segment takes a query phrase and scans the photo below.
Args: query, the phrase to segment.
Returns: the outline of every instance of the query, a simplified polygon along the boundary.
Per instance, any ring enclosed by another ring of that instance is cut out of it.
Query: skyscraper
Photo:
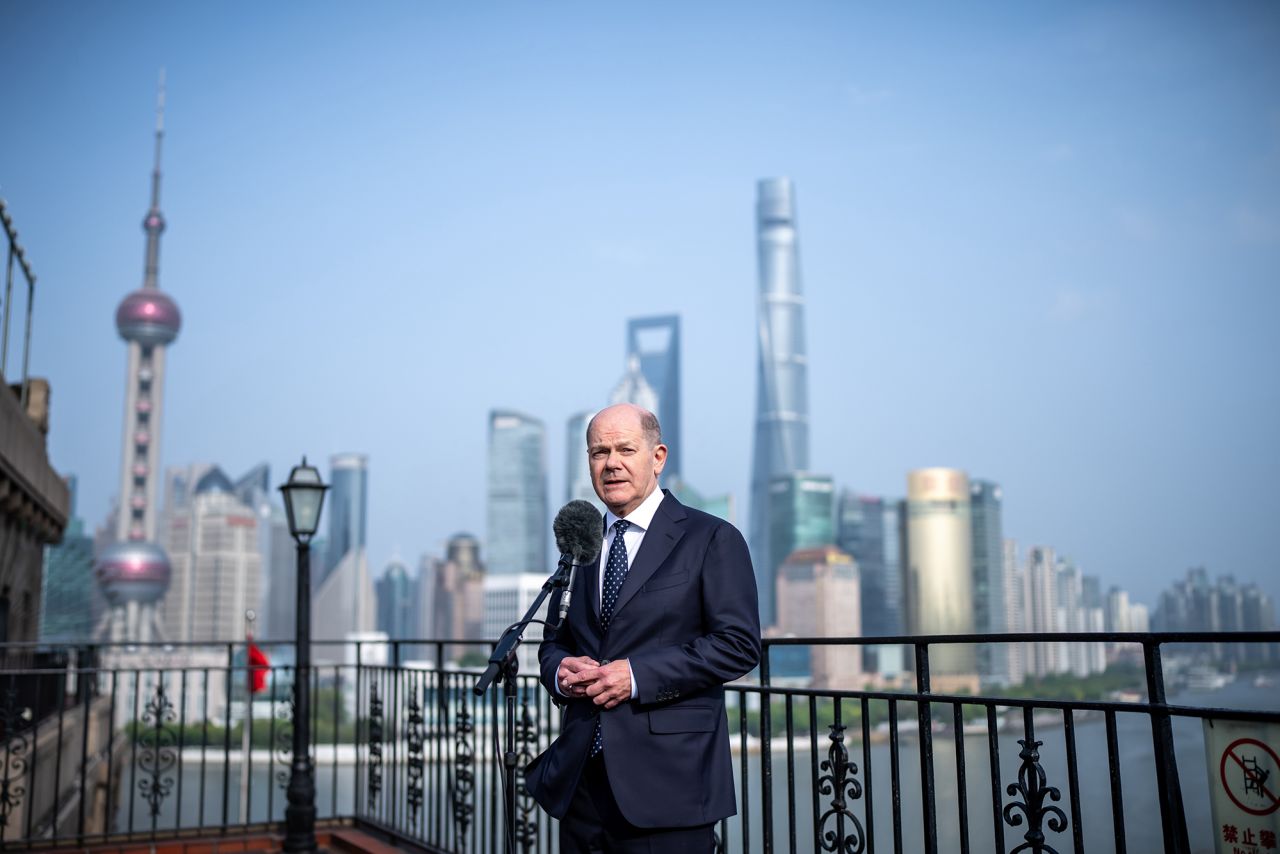
[[[1004,571],[1004,603],[1007,631],[1017,633],[1029,631],[1026,610],[1026,568],[1019,560],[1016,540],[1005,538],[1002,544]],[[1025,680],[1028,657],[1027,644],[1010,644],[1007,650],[1010,684],[1019,685]]]
[[[758,358],[754,452],[751,488],[751,551],[760,596],[762,623],[769,624],[773,618],[773,591],[778,566],[770,561],[777,550],[771,548],[770,490],[776,477],[809,469],[808,440],[807,363],[803,329],[803,306],[793,183],[787,178],[760,180],[757,189],[758,310],[757,314]]]
[[[165,638],[177,641],[227,640],[244,637],[246,609],[257,608],[261,601],[262,555],[258,547],[258,517],[253,508],[241,502],[230,479],[217,466],[205,468],[186,503],[165,513],[164,545],[173,567],[173,581],[161,608]]]
[[[778,581],[778,625],[783,632],[801,637],[855,637],[865,634],[860,624],[859,571],[854,559],[834,546],[793,551],[780,567]],[[862,674],[860,647],[814,645],[808,652],[812,688],[855,689]]]
[[[73,475],[66,478],[70,500],[67,525],[61,541],[57,545],[45,546],[39,638],[43,642],[74,642],[90,639],[94,628],[91,601],[93,582],[93,539],[84,533],[83,521],[76,515],[77,478]]]
[[[328,515],[329,531],[324,574],[317,580],[322,581],[349,553],[364,552],[367,540],[368,457],[361,454],[347,453],[332,456],[329,494],[325,508]]]
[[[547,492],[545,430],[541,421],[515,411],[495,410],[490,413],[489,426],[487,514],[488,520],[488,571],[492,575],[545,571],[549,561]]]
[[[351,635],[373,632],[376,622],[376,599],[368,567],[366,546],[367,538],[368,458],[363,454],[348,453],[331,456],[330,493],[324,508],[329,515],[329,535],[325,559],[326,573],[313,581],[313,620],[317,637],[323,639],[344,639]],[[341,656],[338,646],[320,649],[318,655]]]
[[[254,632],[260,639],[293,637],[294,631],[296,546],[288,530],[286,515],[277,498],[278,492],[271,488],[270,467],[264,462],[256,465],[233,482],[232,490],[241,503],[252,509],[257,519],[257,541],[261,569],[260,594]]]
[[[770,488],[770,544],[769,565],[779,568],[795,550],[820,548],[833,545],[835,540],[834,519],[834,489],[832,479],[828,476],[796,472],[775,477]],[[776,571],[773,586],[767,591],[762,587],[758,588],[762,627],[774,625],[777,619],[776,600]]]
[[[657,407],[654,411],[661,424],[664,441],[670,449],[663,474],[676,481],[681,478],[681,461],[684,449],[681,440],[680,341],[680,320],[678,314],[629,319],[627,330],[627,348],[628,360],[634,357],[642,374],[657,398]]]
[[[1082,605],[1082,574],[1073,560],[1066,556],[1058,559],[1055,577],[1055,630],[1062,632],[1084,632],[1085,626]],[[1081,678],[1089,674],[1085,644],[1064,642],[1058,645],[1057,659],[1059,672],[1070,672]]]
[[[1201,631],[1266,630],[1275,627],[1274,607],[1269,596],[1252,583],[1241,585],[1230,575],[1221,576],[1213,582],[1204,566],[1188,570],[1186,577],[1161,593],[1156,611],[1151,621],[1157,631]],[[1187,645],[1190,649],[1206,654],[1216,660],[1247,661],[1276,660],[1280,645],[1262,644],[1214,644]],[[1142,605],[1130,605],[1129,619],[1131,632],[1147,631]]]
[[[910,634],[964,634],[974,632],[974,616],[972,582],[972,527],[969,481],[962,471],[946,468],[928,468],[911,471],[908,476],[906,539],[904,557],[907,629]],[[930,651],[932,674],[946,676],[977,676],[973,650],[969,645],[944,645]]]
[[[1083,630],[1089,632],[1105,632],[1106,618],[1105,597],[1102,591],[1102,582],[1098,576],[1084,575],[1081,580],[1082,584],[1082,593],[1081,597]],[[1107,661],[1105,644],[1085,644],[1088,670],[1092,673],[1100,673],[1106,671]]]
[[[439,639],[481,639],[483,629],[486,567],[481,560],[479,541],[470,534],[458,533],[447,542],[445,559],[434,574],[430,636]],[[455,661],[468,652],[475,652],[477,648],[451,644],[444,652],[446,659]]]
[[[899,532],[897,502],[876,497],[858,495],[846,489],[838,497],[835,545],[853,557],[857,564],[860,583],[861,631],[864,636],[890,636],[903,634]],[[901,648],[863,647],[864,666],[869,670],[896,672],[901,666]]]
[[[290,533],[285,515],[281,508],[272,505],[268,516],[264,518],[260,510],[259,516],[260,528],[265,528],[269,545],[263,562],[263,608],[259,634],[264,638],[294,638],[296,627],[296,545]]]
[[[410,576],[406,565],[398,559],[393,558],[375,584],[377,603],[377,630],[383,632],[392,640],[418,638],[420,619],[418,609],[421,599],[417,588],[419,579]]]
[[[627,357],[627,371],[609,393],[609,406],[621,403],[633,403],[642,409],[646,409],[656,414],[658,407],[658,394],[649,383],[640,369],[640,360],[638,356],[632,355]]]
[[[1025,621],[1024,631],[1038,633],[1057,631],[1057,580],[1056,576],[1057,560],[1053,548],[1036,546],[1028,550],[1025,590]],[[1029,676],[1042,677],[1059,671],[1059,645],[1051,643],[1037,641],[1028,645],[1026,671]]]
[[[974,621],[974,631],[983,634],[1009,632],[1005,598],[1005,567],[1002,526],[1002,489],[996,484],[986,480],[972,480],[971,485],[972,555]],[[982,644],[977,650],[979,673],[984,681],[1006,685],[1012,682],[1008,644]]]
[[[596,410],[588,410],[571,416],[568,420],[566,429],[565,462],[565,502],[584,500],[590,502],[603,512],[603,504],[595,493],[591,480],[590,470],[586,450],[586,429]]]

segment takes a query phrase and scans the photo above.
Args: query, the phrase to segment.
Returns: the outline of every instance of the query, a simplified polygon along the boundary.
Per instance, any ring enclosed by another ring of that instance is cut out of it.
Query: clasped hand
[[[602,665],[592,658],[585,656],[565,657],[561,662],[557,675],[560,691],[565,697],[590,699],[593,703],[609,710],[631,698],[631,672],[627,659],[612,661]]]

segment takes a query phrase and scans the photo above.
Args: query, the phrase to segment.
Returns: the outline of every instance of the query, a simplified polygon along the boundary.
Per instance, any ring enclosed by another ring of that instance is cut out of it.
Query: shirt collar
[[[663,489],[656,487],[645,500],[635,509],[625,517],[619,517],[607,509],[605,517],[605,529],[607,533],[619,518],[623,518],[630,523],[632,527],[646,532],[651,525],[653,518],[664,497]]]

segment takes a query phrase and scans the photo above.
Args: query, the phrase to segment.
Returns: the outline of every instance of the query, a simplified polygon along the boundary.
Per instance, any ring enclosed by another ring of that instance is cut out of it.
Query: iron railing
[[[717,836],[723,852],[799,854],[885,852],[1207,851],[1212,844],[1201,719],[1280,723],[1280,697],[1242,677],[1216,695],[1170,691],[1166,662],[1209,642],[1249,644],[1280,670],[1280,632],[1256,633],[1008,635],[766,640],[759,678],[728,685],[727,704],[739,799],[739,814],[720,823]],[[50,714],[38,715],[23,706],[23,681],[49,678],[48,671],[14,666],[0,672],[0,847],[37,847],[279,830],[285,812],[292,725],[290,644],[260,643],[272,658],[264,691],[246,706],[244,644],[71,648]],[[480,669],[442,667],[446,656],[469,641],[316,642],[312,672],[312,728],[319,818],[355,823],[396,840],[433,850],[475,854],[555,852],[557,830],[519,785],[513,826],[505,828],[501,770],[504,699],[496,692],[477,698],[471,690]],[[1132,651],[1133,690],[1124,697],[1055,698],[1017,689],[977,694],[935,692],[946,676],[930,668],[930,653],[941,646],[973,644],[1105,644]],[[888,645],[910,650],[912,665],[906,687],[855,685],[839,690],[779,684],[770,667],[785,648],[829,646],[853,657],[862,648]],[[515,695],[519,767],[548,745],[558,730],[558,712],[534,677],[520,675]],[[482,658],[492,644],[469,642]],[[247,716],[250,750],[241,750]]]

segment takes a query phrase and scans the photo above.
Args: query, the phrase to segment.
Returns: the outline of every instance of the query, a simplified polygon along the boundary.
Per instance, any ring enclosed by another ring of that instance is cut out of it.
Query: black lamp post
[[[285,852],[313,852],[317,850],[315,835],[315,794],[314,771],[310,756],[310,675],[311,641],[310,542],[317,529],[326,486],[316,468],[308,465],[304,456],[301,465],[292,468],[288,482],[281,486],[290,531],[297,544],[295,663],[292,762],[287,794]]]

